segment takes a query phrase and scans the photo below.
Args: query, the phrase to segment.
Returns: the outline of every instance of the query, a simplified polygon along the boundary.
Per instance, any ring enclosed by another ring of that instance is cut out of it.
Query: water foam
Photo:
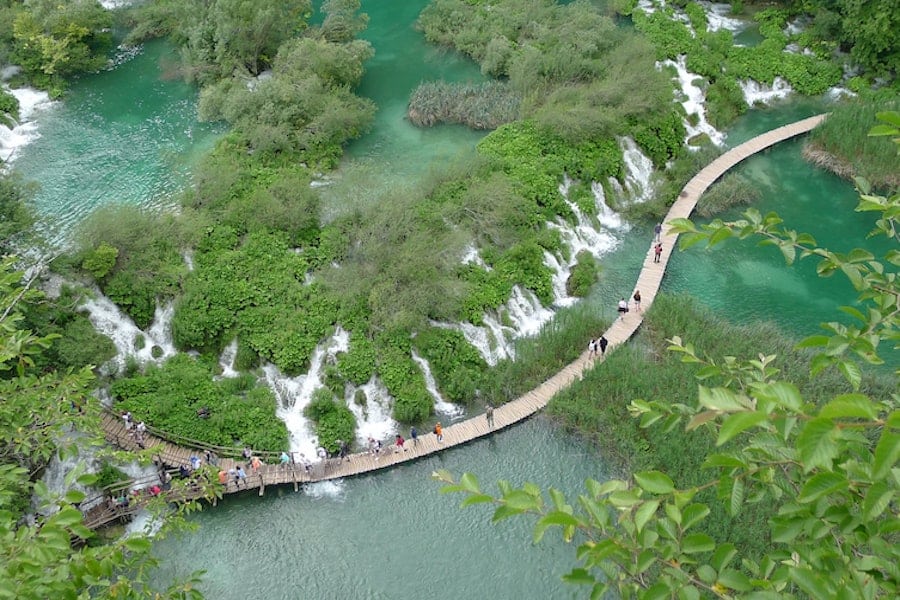
[[[300,453],[311,460],[316,459],[316,451],[315,435],[309,421],[303,414],[303,410],[310,402],[314,392],[322,386],[322,377],[326,361],[334,362],[338,352],[346,352],[349,348],[349,334],[339,327],[330,338],[316,347],[311,358],[309,371],[305,374],[294,377],[285,376],[274,364],[268,363],[262,367],[266,381],[275,394],[277,402],[276,415],[284,421],[288,429],[290,441],[290,451]]]
[[[688,115],[696,115],[698,120],[696,125],[692,125],[687,119],[683,120],[688,141],[696,136],[704,134],[717,146],[724,146],[725,134],[719,131],[708,122],[705,111],[705,93],[701,88],[694,84],[695,80],[703,78],[688,71],[686,65],[686,56],[680,55],[677,61],[668,60],[657,63],[673,67],[677,74],[677,79],[685,99],[681,103]]]
[[[392,399],[385,385],[376,377],[372,377],[370,381],[358,387],[348,384],[345,395],[345,399],[349,408],[356,418],[357,424],[356,434],[359,447],[366,447],[368,437],[384,441],[392,438],[394,433],[399,431],[398,426],[391,416],[392,408]],[[364,407],[355,402],[355,397],[358,391],[362,391],[367,399]]]
[[[771,85],[760,83],[754,80],[742,80],[738,82],[743,94],[744,98],[748,105],[752,106],[758,104],[767,104],[788,97],[794,90],[787,81],[780,77],[776,77]]]
[[[12,128],[0,124],[0,160],[9,163],[15,159],[20,149],[35,139],[39,138],[38,125],[35,119],[38,113],[49,108],[55,104],[46,92],[28,88],[22,88],[10,89],[4,85],[4,89],[16,98],[19,104],[19,118]],[[6,68],[4,75],[14,72]]]
[[[445,400],[438,389],[429,364],[427,360],[421,356],[413,348],[412,353],[412,358],[419,366],[422,371],[425,381],[427,390],[434,400],[434,408],[436,412],[453,417],[457,417],[463,414],[463,409],[452,403]]]
[[[116,347],[117,354],[111,361],[119,371],[124,366],[128,357],[135,357],[141,364],[152,363],[160,363],[177,353],[171,336],[171,323],[174,312],[174,305],[171,301],[163,307],[157,306],[151,326],[145,331],[140,330],[129,317],[123,314],[115,304],[98,290],[93,289],[94,296],[83,303],[80,308],[88,312],[88,318],[98,332],[110,338]],[[144,337],[143,348],[137,349],[139,337]]]

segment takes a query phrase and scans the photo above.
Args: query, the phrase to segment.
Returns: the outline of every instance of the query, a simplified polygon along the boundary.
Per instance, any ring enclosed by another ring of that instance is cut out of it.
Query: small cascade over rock
[[[753,80],[742,80],[738,82],[744,96],[745,101],[751,106],[758,104],[767,104],[788,97],[794,90],[787,81],[780,77],[776,77],[771,85],[763,84]]]
[[[689,72],[686,67],[686,56],[680,55],[677,61],[666,60],[659,64],[670,66],[676,70],[677,77],[684,99],[681,103],[690,119],[685,119],[684,124],[686,129],[688,141],[695,139],[699,136],[706,135],[715,145],[720,146],[724,145],[725,134],[717,130],[708,122],[705,112],[705,92],[693,82],[698,79],[703,80],[700,76]],[[692,124],[691,120],[696,120],[696,124]]]
[[[427,360],[421,356],[413,348],[412,353],[412,358],[419,366],[422,371],[426,384],[426,388],[435,401],[434,406],[436,412],[452,417],[456,417],[461,416],[464,412],[462,408],[444,399],[439,391]]]
[[[619,142],[622,149],[625,168],[625,177],[624,190],[632,202],[641,203],[651,198],[656,190],[652,179],[653,173],[653,165],[651,160],[646,156],[632,139],[628,137],[621,137]]]
[[[219,360],[219,364],[222,370],[221,377],[224,378],[231,378],[239,376],[241,374],[234,369],[234,362],[236,358],[238,349],[238,341],[235,337],[223,350]]]
[[[553,317],[553,311],[544,307],[533,292],[518,285],[514,285],[510,299],[506,305],[509,317],[513,325],[513,329],[521,336],[529,336],[538,333],[543,325]]]
[[[392,399],[388,390],[381,380],[373,376],[368,382],[359,387],[348,385],[346,390],[345,399],[347,405],[356,418],[357,424],[357,440],[358,446],[365,448],[369,437],[383,441],[388,440],[398,431],[398,426],[391,416],[392,408]],[[365,404],[361,405],[356,402],[357,394],[365,394]]]
[[[161,363],[176,353],[171,333],[171,323],[174,312],[174,305],[171,301],[163,307],[157,306],[152,324],[146,332],[139,329],[129,317],[123,314],[115,304],[98,290],[94,289],[94,297],[84,302],[80,308],[87,311],[89,319],[97,331],[109,337],[118,351],[112,361],[117,369],[121,370],[129,356],[133,356],[141,363]]]
[[[13,95],[19,103],[19,118],[12,128],[0,123],[0,161],[8,163],[14,161],[19,149],[31,142],[39,136],[37,123],[34,119],[39,111],[45,110],[54,104],[47,93],[29,88],[22,88],[10,89],[4,85],[3,89]],[[16,72],[14,68],[6,68],[0,77],[4,79],[11,76]]]
[[[349,334],[340,327],[330,338],[316,347],[311,358],[309,371],[305,374],[294,377],[289,377],[281,373],[275,365],[270,363],[262,367],[266,381],[275,394],[277,401],[276,413],[286,424],[289,433],[290,451],[304,454],[309,460],[316,460],[315,435],[308,420],[303,414],[303,410],[309,403],[314,392],[322,386],[322,377],[326,361],[333,362],[339,352],[346,352],[349,348]]]
[[[484,320],[485,325],[480,327],[468,322],[454,323],[443,323],[431,320],[431,325],[443,328],[458,330],[471,345],[476,348],[481,356],[489,366],[495,366],[499,361],[513,356],[512,346],[507,342],[503,326],[495,319],[485,315]],[[506,327],[511,336],[515,334],[513,329]]]
[[[707,17],[707,29],[713,32],[724,29],[736,33],[744,30],[749,26],[749,22],[731,16],[732,8],[731,4],[725,3],[715,3],[704,0],[698,0],[697,4],[703,8]]]

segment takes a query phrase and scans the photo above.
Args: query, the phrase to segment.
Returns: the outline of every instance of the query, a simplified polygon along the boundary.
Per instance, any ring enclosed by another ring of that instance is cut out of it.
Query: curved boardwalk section
[[[292,462],[285,465],[264,464],[255,472],[245,463],[247,478],[239,485],[231,479],[226,486],[226,494],[257,488],[261,496],[267,486],[290,484],[297,488],[300,483],[320,481],[367,473],[419,458],[485,436],[523,420],[545,407],[554,394],[568,386],[594,364],[586,352],[531,392],[494,409],[494,427],[489,426],[483,414],[444,428],[443,441],[437,441],[435,434],[423,432],[416,443],[407,439],[405,450],[396,452],[392,446],[386,446],[377,457],[366,453],[352,454],[348,460],[331,459],[313,464],[310,468]],[[827,116],[818,115],[770,131],[754,138],[723,154],[690,180],[665,217],[665,221],[689,217],[700,197],[710,185],[740,161],[779,142],[810,131]],[[661,237],[664,250],[659,262],[653,262],[652,243],[649,248],[635,286],[641,291],[643,307],[649,308],[659,290],[671,252],[677,240],[677,234],[664,231]],[[174,444],[152,435],[144,435],[144,447],[153,449],[161,462],[174,467],[188,464],[191,456],[203,457],[203,450]],[[628,340],[641,324],[644,313],[633,311],[617,319],[605,333],[610,350]],[[138,449],[134,440],[125,429],[123,420],[107,413],[102,422],[109,442],[126,449]],[[240,461],[224,458],[218,461],[218,467],[227,470]]]

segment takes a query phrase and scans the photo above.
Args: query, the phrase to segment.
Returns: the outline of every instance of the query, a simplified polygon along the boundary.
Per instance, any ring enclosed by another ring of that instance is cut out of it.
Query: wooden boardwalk
[[[417,459],[480,438],[524,420],[544,408],[552,397],[581,376],[594,362],[585,351],[580,357],[533,390],[495,409],[493,427],[489,426],[484,414],[444,427],[443,441],[438,441],[432,432],[423,432],[416,443],[407,439],[404,451],[394,452],[392,446],[386,446],[378,456],[362,453],[354,454],[347,460],[331,459],[313,464],[309,471],[300,464],[273,465],[264,463],[256,473],[244,462],[222,457],[217,467],[227,470],[239,462],[243,464],[248,477],[240,486],[229,480],[225,492],[232,493],[255,489],[262,495],[266,487],[276,485],[293,485],[296,490],[300,484],[327,480],[373,472]],[[713,182],[742,160],[777,143],[809,131],[826,118],[823,113],[770,131],[754,138],[724,153],[689,181],[665,217],[665,221],[689,217],[700,197]],[[664,250],[659,263],[653,262],[653,243],[648,243],[648,250],[635,286],[641,292],[643,310],[651,307],[659,288],[678,235],[664,230],[661,236]],[[173,466],[186,465],[194,454],[203,459],[203,450],[174,444],[147,433],[144,437],[144,447],[153,448],[163,462]],[[644,313],[633,310],[622,318],[618,318],[605,333],[610,351],[630,339],[642,322]],[[108,413],[103,420],[103,426],[108,442],[125,449],[139,449],[133,438],[125,429],[122,419]]]

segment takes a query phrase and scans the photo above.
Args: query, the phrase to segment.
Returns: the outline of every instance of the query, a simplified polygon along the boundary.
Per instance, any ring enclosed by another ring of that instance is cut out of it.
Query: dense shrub
[[[172,434],[215,445],[237,447],[245,444],[257,450],[276,451],[283,450],[287,443],[287,431],[284,422],[275,415],[275,397],[267,387],[254,385],[246,390],[247,382],[235,382],[230,380],[214,381],[211,367],[185,354],[179,354],[160,366],[148,366],[146,373],[123,378],[111,384],[111,393],[116,401],[116,410],[130,410],[136,419]],[[198,418],[197,411],[205,406],[210,412],[209,418]]]
[[[464,337],[460,331],[443,328],[432,327],[419,331],[413,342],[424,358],[428,360],[434,377],[439,388],[451,402],[469,404],[475,400],[475,390],[479,388],[482,375],[487,366],[480,354]]]
[[[506,83],[497,81],[490,81],[479,84],[437,81],[421,83],[412,93],[406,115],[414,125],[428,127],[441,123],[453,123],[462,124],[474,129],[493,129],[518,118],[522,98]]]
[[[577,256],[577,260],[566,283],[566,291],[568,295],[578,297],[583,297],[587,295],[592,287],[596,282],[600,271],[600,267],[596,259],[588,251],[582,251]]]
[[[319,388],[313,394],[312,400],[304,409],[304,415],[315,423],[315,430],[318,442],[330,453],[336,453],[340,447],[340,441],[350,442],[355,438],[356,421],[352,412],[345,406],[337,401],[331,392],[326,388]]]
[[[761,191],[750,181],[738,173],[730,173],[714,184],[698,201],[695,212],[702,217],[710,217],[736,206],[751,205],[757,202],[761,197]]]

